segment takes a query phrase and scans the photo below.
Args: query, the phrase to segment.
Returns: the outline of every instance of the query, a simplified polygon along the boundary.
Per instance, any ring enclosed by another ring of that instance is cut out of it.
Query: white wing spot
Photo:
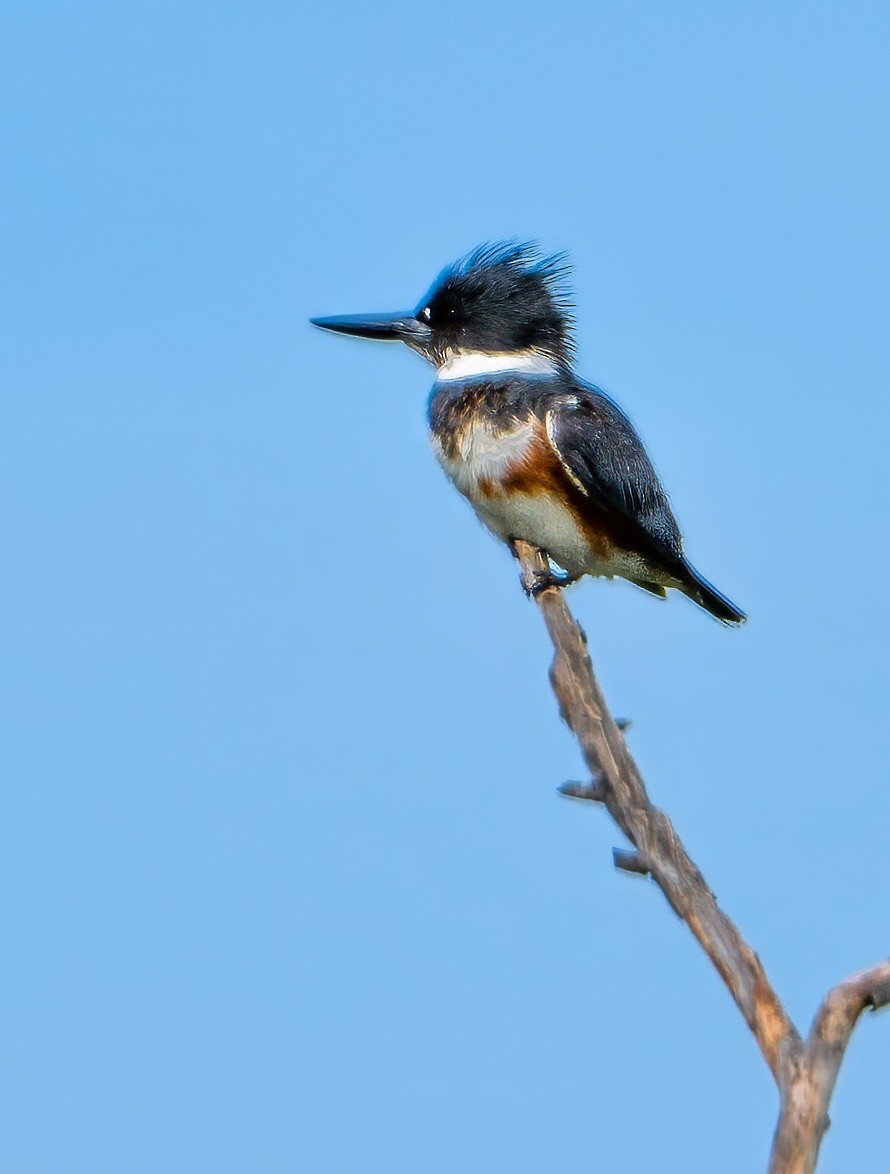
[[[569,479],[576,488],[585,496],[589,496],[587,489],[564,459],[555,440],[553,432],[553,410],[551,409],[546,413],[545,420],[545,425],[548,439],[564,470]],[[576,406],[578,397],[572,397]]]

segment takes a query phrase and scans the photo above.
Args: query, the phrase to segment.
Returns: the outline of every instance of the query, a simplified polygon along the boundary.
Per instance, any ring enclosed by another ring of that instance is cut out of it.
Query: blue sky
[[[763,1168],[777,1105],[769,1075],[726,993],[655,888],[613,872],[610,848],[622,841],[603,814],[557,798],[554,787],[582,769],[547,688],[547,640],[506,555],[447,485],[426,447],[424,405],[432,373],[406,350],[327,337],[306,326],[309,315],[411,307],[443,264],[483,240],[517,236],[572,253],[582,372],[614,394],[638,425],[669,488],[694,563],[751,614],[745,629],[727,632],[681,598],[663,605],[624,584],[586,583],[570,592],[613,710],[634,720],[631,742],[647,781],[803,1027],[831,983],[888,953],[886,699],[888,281],[887,8],[878,4],[453,4],[447,6],[178,3],[145,5],[11,3],[1,17],[4,198],[0,319],[3,715],[0,856],[3,957],[2,1168],[12,1174],[184,1171],[443,1172],[643,1169],[734,1174]],[[822,1171],[886,1171],[890,1016],[861,1023],[840,1078]]]

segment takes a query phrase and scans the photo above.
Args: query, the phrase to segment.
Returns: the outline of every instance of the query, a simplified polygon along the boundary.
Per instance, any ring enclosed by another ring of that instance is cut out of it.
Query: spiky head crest
[[[570,271],[565,255],[544,256],[532,242],[507,241],[482,245],[442,271],[419,306],[416,317],[432,329],[431,358],[441,362],[451,354],[473,351],[491,353],[535,351],[568,365],[572,355],[572,323],[571,305],[565,283]]]

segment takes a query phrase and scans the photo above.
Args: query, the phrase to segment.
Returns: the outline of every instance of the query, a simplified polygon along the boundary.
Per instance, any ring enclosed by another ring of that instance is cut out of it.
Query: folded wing
[[[597,389],[585,387],[561,396],[548,406],[545,419],[548,438],[567,475],[578,490],[599,510],[611,515],[632,540],[635,549],[645,549],[649,555],[668,569],[684,565],[681,536],[668,499],[642,443],[626,416],[611,400]]]

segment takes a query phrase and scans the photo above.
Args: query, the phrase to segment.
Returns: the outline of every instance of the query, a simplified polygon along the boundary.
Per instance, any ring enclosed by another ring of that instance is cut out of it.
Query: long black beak
[[[404,314],[356,315],[317,318],[311,319],[312,324],[325,330],[346,335],[382,340],[421,344],[430,338],[430,328],[412,314]]]

